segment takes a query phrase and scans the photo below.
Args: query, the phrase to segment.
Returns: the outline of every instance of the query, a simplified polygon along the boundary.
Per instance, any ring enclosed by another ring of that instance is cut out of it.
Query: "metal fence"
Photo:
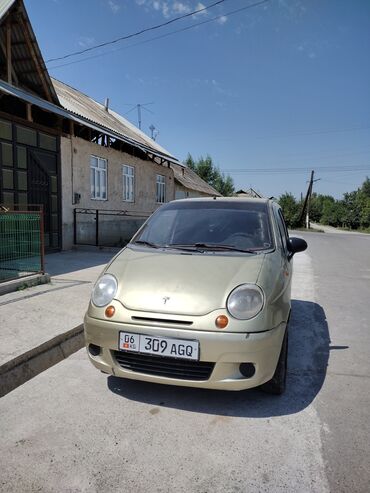
[[[43,212],[41,207],[33,207],[40,210],[11,210],[4,207],[0,207],[0,282],[25,277],[37,273],[44,273],[44,251],[43,228]]]
[[[125,246],[140,227],[151,214],[151,212],[116,210],[90,209],[74,208],[74,244],[79,245],[121,247]]]

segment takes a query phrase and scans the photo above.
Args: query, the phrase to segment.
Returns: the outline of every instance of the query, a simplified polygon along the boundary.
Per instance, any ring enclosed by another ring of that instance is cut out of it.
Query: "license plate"
[[[160,337],[156,337],[145,335],[122,332],[120,332],[119,343],[119,349],[125,351],[144,353],[176,358],[195,360],[199,359],[199,341],[193,341]]]

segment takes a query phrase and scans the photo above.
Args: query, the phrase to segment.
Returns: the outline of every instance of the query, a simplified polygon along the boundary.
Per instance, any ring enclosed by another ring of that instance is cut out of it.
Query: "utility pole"
[[[314,170],[312,170],[306,195],[304,203],[302,209],[299,221],[301,225],[305,213],[306,211],[306,218],[305,222],[306,224],[306,228],[309,229],[310,227],[310,221],[309,217],[310,213],[310,204],[312,193],[313,187],[313,183],[320,180],[320,178],[315,180],[314,179]]]
[[[311,171],[311,176],[308,189],[307,200],[306,219],[306,229],[310,229],[310,222],[309,218],[310,208],[310,203],[312,194],[312,190],[314,178],[314,170]]]

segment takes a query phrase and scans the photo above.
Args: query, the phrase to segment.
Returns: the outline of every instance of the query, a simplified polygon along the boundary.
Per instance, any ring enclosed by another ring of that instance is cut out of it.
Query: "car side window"
[[[287,256],[288,251],[287,248],[287,244],[286,235],[284,227],[284,223],[278,211],[274,209],[274,214],[277,225],[279,236],[281,246],[285,256]]]
[[[285,245],[288,252],[289,249],[288,247],[289,241],[289,236],[285,220],[282,212],[281,209],[279,209],[278,214],[283,228]]]

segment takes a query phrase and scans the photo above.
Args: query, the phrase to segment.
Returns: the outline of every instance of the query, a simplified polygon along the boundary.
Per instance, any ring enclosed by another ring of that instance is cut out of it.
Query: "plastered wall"
[[[70,249],[73,244],[73,211],[75,207],[104,210],[123,210],[149,214],[161,205],[156,203],[156,175],[160,174],[166,176],[166,201],[173,200],[175,196],[174,177],[173,172],[170,168],[153,163],[110,148],[104,147],[77,137],[68,138],[62,136],[61,143],[62,209],[63,249]],[[93,155],[107,159],[107,200],[97,200],[91,199],[90,190],[90,155]],[[123,202],[122,168],[125,164],[135,167],[135,202]],[[74,204],[74,196],[77,192],[81,197],[78,204]]]

